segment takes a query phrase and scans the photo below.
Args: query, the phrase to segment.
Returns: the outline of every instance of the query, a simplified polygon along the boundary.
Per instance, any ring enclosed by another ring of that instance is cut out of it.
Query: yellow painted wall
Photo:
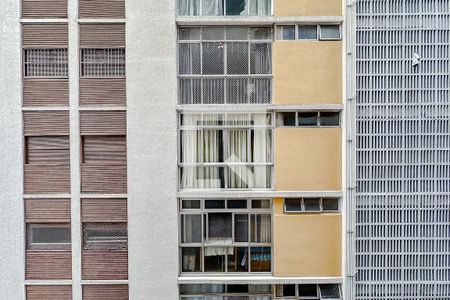
[[[342,1],[338,0],[274,0],[274,15],[277,16],[338,16],[342,15]]]
[[[337,104],[342,103],[343,80],[342,77],[342,41],[280,41],[274,41],[273,69],[274,104],[314,104],[318,103],[333,104]]]
[[[292,190],[297,191],[320,190],[341,190],[342,170],[342,143],[341,138],[342,132],[342,128],[275,128],[275,189],[278,191],[285,191]]]
[[[341,276],[342,256],[342,238],[341,236],[342,224],[341,214],[337,213],[329,214],[283,214],[283,198],[278,198],[274,200],[275,217],[274,218],[274,276],[297,276],[301,277],[326,276]]]

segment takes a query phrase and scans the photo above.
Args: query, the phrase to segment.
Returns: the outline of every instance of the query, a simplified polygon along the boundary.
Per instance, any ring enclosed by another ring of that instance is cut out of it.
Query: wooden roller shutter
[[[121,48],[125,47],[125,24],[80,24],[80,48]]]
[[[83,300],[129,300],[128,289],[128,285],[83,285]]]
[[[81,188],[82,192],[103,193],[118,193],[118,194],[127,192],[127,165],[100,165],[96,164],[92,165],[86,164],[81,165]]]
[[[70,155],[69,136],[27,136],[26,139],[26,152],[25,163],[30,164],[62,165],[70,165]]]
[[[127,222],[127,199],[116,199],[92,198],[81,199],[81,218],[82,222]]]
[[[30,285],[26,287],[26,300],[72,300],[72,285]]]
[[[67,18],[67,0],[22,0],[22,18]]]
[[[128,251],[121,251],[83,250],[82,253],[82,279],[87,280],[124,280],[128,279]]]
[[[23,78],[23,106],[69,106],[69,86],[68,79],[37,79]]]
[[[25,219],[27,223],[70,223],[71,219],[71,204],[70,199],[26,199],[25,202]]]
[[[69,135],[69,111],[28,111],[23,113],[24,123],[24,136],[44,136],[49,135],[53,136],[60,135]]]
[[[25,193],[29,194],[44,193],[70,193],[70,167],[57,165],[58,166],[46,165],[38,165],[24,164],[24,185]]]
[[[79,18],[125,18],[125,0],[79,0]]]
[[[65,250],[54,250],[50,251],[36,250],[26,250],[26,279],[32,280],[37,279],[47,280],[54,279],[71,279],[72,275],[72,258],[71,251]]]
[[[82,148],[83,152],[82,162],[88,164],[105,164],[126,165],[126,136],[83,136],[83,144]]]
[[[80,113],[80,127],[81,135],[126,135],[126,111],[84,111]]]
[[[125,78],[80,78],[80,105],[109,105],[126,106],[126,82]]]
[[[53,24],[22,24],[22,40],[24,48],[68,48],[68,24],[51,23]]]

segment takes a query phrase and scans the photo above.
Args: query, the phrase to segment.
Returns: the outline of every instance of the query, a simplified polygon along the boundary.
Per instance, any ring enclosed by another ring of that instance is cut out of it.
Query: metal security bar
[[[124,223],[83,223],[83,249],[88,250],[126,250],[128,245],[127,240],[127,225]]]
[[[449,98],[450,82],[449,66],[450,62],[450,2],[446,0],[418,0],[408,1],[386,0],[382,1],[360,0],[357,6],[357,149],[356,153],[357,175],[356,214],[356,299],[450,299],[450,201],[450,102]]]
[[[125,77],[125,49],[119,48],[117,49],[81,49],[81,77]]]
[[[179,29],[179,95],[179,104],[258,104],[271,103],[272,91],[272,32],[270,27],[241,27],[237,26],[227,27],[217,27],[192,27]]]
[[[68,58],[67,49],[24,49],[24,77],[68,77]]]

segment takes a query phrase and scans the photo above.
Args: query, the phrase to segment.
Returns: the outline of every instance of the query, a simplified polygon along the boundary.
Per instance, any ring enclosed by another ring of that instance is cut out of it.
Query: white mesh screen
[[[24,49],[24,77],[68,77],[68,58],[67,49]]]

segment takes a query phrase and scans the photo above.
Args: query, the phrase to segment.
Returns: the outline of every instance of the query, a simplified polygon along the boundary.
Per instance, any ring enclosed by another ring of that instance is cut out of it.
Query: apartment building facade
[[[354,281],[353,240],[355,171],[352,158],[355,148],[353,116],[355,103],[354,64],[355,2],[294,0],[168,0],[161,1],[119,0],[4,0],[0,6],[2,27],[1,62],[2,127],[1,136],[6,142],[1,149],[2,162],[1,207],[6,228],[0,234],[8,242],[1,246],[2,269],[1,280],[4,299],[84,299],[182,299],[186,300],[211,299],[352,299]]]

